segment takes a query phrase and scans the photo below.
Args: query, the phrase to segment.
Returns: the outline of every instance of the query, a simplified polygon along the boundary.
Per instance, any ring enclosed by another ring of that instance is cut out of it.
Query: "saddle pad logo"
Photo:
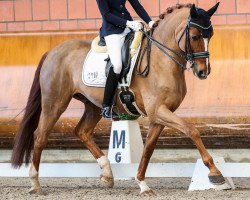
[[[90,79],[96,79],[98,76],[98,72],[90,72],[87,74],[87,78]]]

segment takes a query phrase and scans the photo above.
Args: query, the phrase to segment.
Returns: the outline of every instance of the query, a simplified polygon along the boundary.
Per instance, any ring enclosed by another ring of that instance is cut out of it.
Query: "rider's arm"
[[[110,9],[108,5],[107,0],[96,0],[100,11],[103,18],[104,19],[109,22],[115,25],[121,26],[125,27],[126,25],[127,20],[126,20],[115,15],[110,12]]]
[[[133,8],[142,20],[143,19],[147,24],[151,21],[152,21],[152,20],[146,11],[143,7],[138,0],[128,0],[132,6]]]

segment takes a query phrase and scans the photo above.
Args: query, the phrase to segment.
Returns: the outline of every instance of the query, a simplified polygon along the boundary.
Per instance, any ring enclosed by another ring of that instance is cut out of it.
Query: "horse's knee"
[[[192,137],[195,141],[196,140],[200,139],[200,134],[197,130],[193,132],[192,133]]]
[[[84,144],[88,143],[88,142],[90,139],[90,135],[86,133],[81,133],[83,134],[79,134],[79,136],[81,140]]]
[[[187,135],[191,137],[192,140],[196,140],[200,139],[200,135],[199,131],[195,128],[191,128],[193,127],[189,128],[188,127],[187,134]]]
[[[94,129],[93,124],[88,122],[87,120],[86,122],[84,117],[84,121],[82,118],[81,120],[78,124],[74,130],[74,134],[79,137],[80,137],[83,142],[86,141],[84,142],[88,141],[91,136],[91,133],[92,135]]]

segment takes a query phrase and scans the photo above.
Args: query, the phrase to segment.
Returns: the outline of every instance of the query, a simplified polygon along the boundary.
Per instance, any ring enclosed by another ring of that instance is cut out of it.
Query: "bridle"
[[[199,52],[195,52],[195,54],[192,50],[190,40],[190,27],[195,27],[202,31],[210,29],[212,26],[211,22],[210,25],[206,27],[203,26],[194,22],[192,22],[190,17],[189,16],[187,23],[187,25],[183,33],[178,42],[178,46],[185,32],[186,34],[185,52],[185,59],[187,62],[194,63],[195,58],[196,59],[203,58],[209,58],[209,54],[210,55],[208,51]]]
[[[144,31],[143,29],[141,30],[146,38],[147,38],[147,44],[141,55],[139,59],[139,63],[136,70],[138,75],[145,77],[148,75],[150,67],[150,57],[152,44],[159,48],[162,52],[178,65],[185,70],[187,70],[193,67],[195,59],[204,58],[209,58],[209,54],[210,55],[208,51],[198,52],[193,52],[191,47],[190,36],[190,29],[191,27],[195,27],[203,32],[204,30],[208,30],[213,27],[212,26],[211,21],[209,26],[205,27],[193,21],[192,20],[190,16],[187,21],[187,24],[179,40],[178,41],[178,47],[180,42],[184,35],[186,33],[185,50],[184,54],[172,49],[168,47],[156,40],[152,37],[153,32],[153,28],[149,31]],[[147,53],[147,65],[142,72],[139,68],[146,51]],[[184,61],[182,62],[178,61],[175,57],[171,55],[168,51],[169,51],[178,57]],[[190,66],[188,69],[184,63],[190,62]]]

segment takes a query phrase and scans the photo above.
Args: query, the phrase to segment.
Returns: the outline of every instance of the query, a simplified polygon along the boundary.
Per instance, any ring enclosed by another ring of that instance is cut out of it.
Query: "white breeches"
[[[122,47],[124,43],[126,35],[130,32],[130,29],[126,28],[123,33],[119,34],[113,34],[105,37],[106,44],[108,52],[111,62],[112,63],[114,67],[114,72],[119,75],[122,69],[122,55],[121,53]]]

